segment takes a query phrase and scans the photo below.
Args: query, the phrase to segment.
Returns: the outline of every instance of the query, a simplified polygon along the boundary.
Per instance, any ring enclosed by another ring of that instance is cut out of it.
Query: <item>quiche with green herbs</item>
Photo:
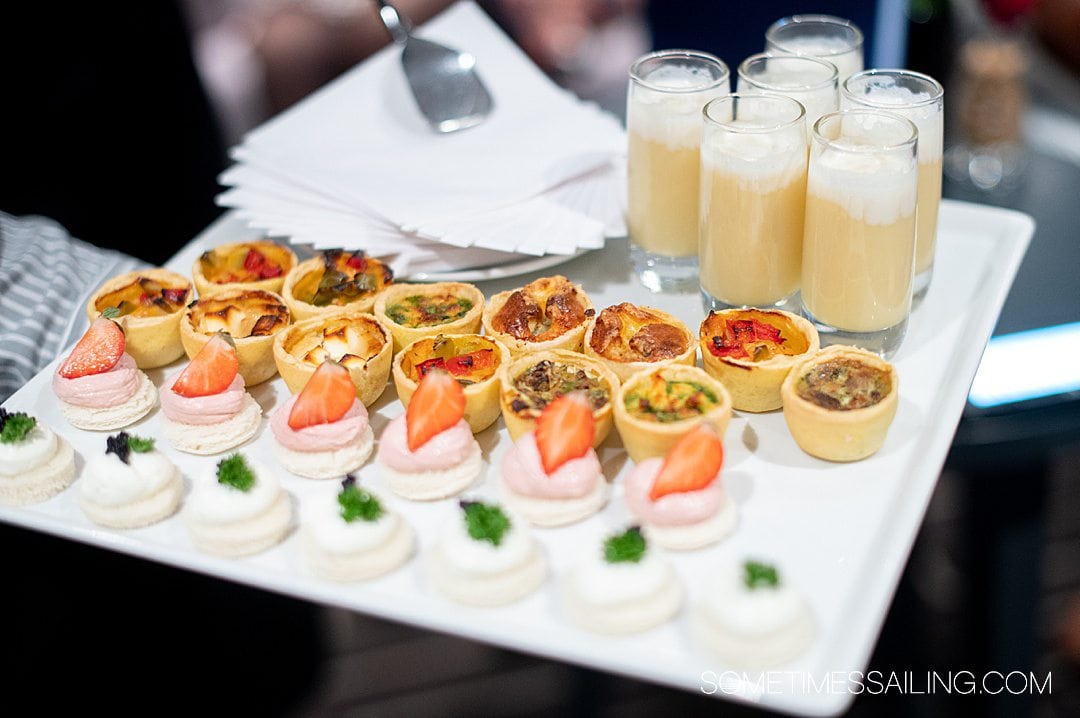
[[[373,313],[389,327],[394,337],[394,353],[400,352],[402,348],[416,340],[441,334],[470,334],[479,332],[485,303],[483,293],[473,285],[459,282],[440,282],[431,284],[393,284],[379,294],[374,304]]]

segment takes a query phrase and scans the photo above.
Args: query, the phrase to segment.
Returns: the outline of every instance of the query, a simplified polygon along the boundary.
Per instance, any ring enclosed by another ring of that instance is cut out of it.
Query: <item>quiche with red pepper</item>
[[[342,306],[354,307],[364,312],[371,312],[378,293],[393,283],[394,277],[391,268],[376,258],[370,257],[361,251],[326,250],[319,255],[300,263],[287,275],[282,292],[286,302],[297,321],[332,312]]]
[[[91,322],[109,308],[118,309],[116,320],[125,331],[126,339],[125,350],[141,369],[158,367],[171,363],[185,354],[180,334],[180,326],[185,307],[192,299],[192,283],[180,274],[165,269],[157,268],[131,272],[111,278],[91,296],[86,306],[86,313]]]
[[[658,309],[624,302],[604,309],[589,326],[584,337],[584,353],[604,363],[624,382],[636,372],[665,364],[695,365],[698,342],[684,323],[668,313]]]
[[[779,409],[782,405],[780,386],[793,365],[820,348],[819,335],[814,326],[804,318],[785,311],[756,309],[711,311],[700,326],[699,340],[704,368],[711,375],[725,384],[731,394],[734,408],[741,411],[764,412]]]
[[[502,341],[515,356],[525,352],[553,349],[580,351],[588,322],[595,312],[591,301],[580,285],[572,283],[563,275],[540,278],[520,288],[496,294],[491,297],[483,313],[482,322],[486,333]]]
[[[898,376],[894,367],[876,354],[856,347],[837,345],[826,348],[796,364],[782,383],[783,412],[788,427],[797,444],[808,454],[831,461],[855,461],[871,455],[881,448],[898,406]]]
[[[407,407],[423,376],[431,370],[446,371],[462,385],[466,401],[464,417],[473,432],[477,433],[489,427],[499,417],[499,372],[510,360],[510,353],[506,346],[494,338],[475,334],[439,334],[433,337],[421,337],[406,345],[394,358],[392,372],[399,400]]]
[[[376,297],[373,313],[389,327],[394,336],[394,353],[416,340],[441,334],[469,334],[479,332],[485,301],[482,292],[473,285],[459,282],[440,282],[431,284],[395,284],[388,287]]]
[[[267,240],[223,244],[203,253],[192,265],[192,278],[200,296],[217,292],[236,289],[259,289],[280,294],[286,276],[297,263],[297,256],[289,248]]]

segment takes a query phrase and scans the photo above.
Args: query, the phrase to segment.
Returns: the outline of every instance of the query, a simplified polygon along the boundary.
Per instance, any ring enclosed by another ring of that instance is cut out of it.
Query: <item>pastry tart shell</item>
[[[270,241],[252,241],[222,244],[209,250],[228,252],[242,246],[251,246],[257,249],[262,246],[272,246],[275,252],[284,253],[288,259],[280,276],[261,280],[246,282],[214,283],[205,277],[202,266],[201,256],[194,261],[191,272],[194,285],[200,296],[232,290],[261,290],[280,294],[286,278],[293,267],[297,265],[298,259],[295,253],[287,247]]]
[[[128,315],[117,318],[117,322],[124,330],[126,339],[124,351],[133,358],[140,369],[155,368],[169,364],[183,356],[185,352],[180,329],[185,310],[182,305],[178,310],[164,316],[140,317]],[[101,313],[96,307],[97,300],[104,295],[125,286],[140,277],[144,277],[172,285],[182,285],[187,287],[184,301],[185,305],[191,301],[193,294],[191,282],[184,276],[163,268],[153,268],[130,272],[110,278],[91,296],[86,305],[87,317],[92,323]]]
[[[282,296],[295,321],[300,321],[320,316],[333,314],[343,309],[353,309],[360,312],[372,313],[378,292],[357,299],[345,305],[335,305],[319,306],[297,299],[294,293],[295,285],[311,272],[318,271],[324,267],[324,261],[322,256],[316,256],[299,263],[286,275],[282,290]]]
[[[510,334],[496,330],[493,325],[494,319],[515,290],[508,290],[494,295],[489,299],[482,315],[482,323],[485,333],[496,338],[507,346],[514,358],[526,352],[533,354],[539,351],[559,349],[581,352],[587,326],[589,322],[588,318],[579,325],[568,330],[557,337],[543,341],[531,341],[520,339]],[[579,283],[574,285],[586,311],[594,309],[593,303]]]
[[[372,312],[390,329],[394,339],[394,353],[398,353],[406,346],[419,339],[452,334],[475,334],[480,330],[485,301],[483,293],[474,285],[457,282],[440,282],[431,284],[391,284],[376,296]],[[473,304],[466,314],[454,320],[436,325],[417,327],[408,327],[394,322],[386,313],[387,307],[407,297],[416,295],[430,296],[439,294],[448,294],[456,297],[470,300]]]
[[[583,339],[583,351],[585,355],[605,365],[624,383],[633,375],[645,370],[671,364],[695,366],[697,357],[698,342],[685,323],[666,312],[650,307],[649,311],[655,314],[662,323],[674,326],[683,331],[688,340],[688,348],[676,357],[654,361],[638,361],[626,362],[613,360],[598,353],[591,347],[591,341],[596,322],[595,316],[588,324]]]

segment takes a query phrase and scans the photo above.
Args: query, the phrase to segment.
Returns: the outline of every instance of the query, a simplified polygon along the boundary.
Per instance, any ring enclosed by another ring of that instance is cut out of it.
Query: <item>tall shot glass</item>
[[[944,120],[943,99],[944,91],[940,83],[927,75],[900,69],[873,69],[854,74],[845,81],[842,89],[841,108],[865,107],[886,110],[905,117],[913,122],[918,129],[918,158],[919,166],[914,297],[917,302],[925,295],[932,277],[936,242],[938,213],[942,190],[942,167]]]
[[[805,108],[807,133],[820,116],[839,109],[838,71],[832,62],[809,56],[775,55],[760,53],[746,58],[738,67],[737,91],[741,93],[758,92],[768,92],[784,95],[800,102]]]
[[[811,138],[804,235],[801,296],[804,315],[818,326],[822,345],[847,344],[874,351],[887,358],[893,356],[903,340],[911,308],[914,266],[917,187],[917,128],[909,119],[880,110],[852,109],[824,115],[815,125]]]
[[[642,283],[652,291],[693,289],[697,287],[698,257],[699,149],[702,130],[701,112],[707,101],[730,92],[730,72],[724,62],[709,54],[687,50],[666,50],[645,55],[630,65],[627,108],[628,154],[628,201],[627,220],[633,265]]]
[[[701,149],[701,193],[700,280],[705,310],[750,306],[788,308],[800,286],[807,168],[807,143],[804,108],[798,101],[779,95],[736,93],[712,100],[704,108],[704,127]]]
[[[813,56],[832,62],[838,68],[840,84],[851,74],[861,71],[864,66],[864,56],[863,33],[852,21],[830,15],[810,14],[801,14],[782,18],[773,23],[766,31],[765,51],[772,54],[787,54]]]

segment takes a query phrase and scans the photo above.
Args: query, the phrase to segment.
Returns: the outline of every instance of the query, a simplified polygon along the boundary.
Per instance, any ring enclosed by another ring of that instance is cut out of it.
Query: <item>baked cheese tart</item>
[[[477,334],[440,334],[433,337],[421,337],[408,344],[394,357],[392,374],[399,399],[406,408],[422,377],[433,368],[445,370],[462,385],[466,401],[464,416],[474,434],[488,428],[499,417],[499,370],[510,361],[510,352],[499,340]]]
[[[816,457],[832,461],[854,461],[872,455],[882,446],[898,406],[898,376],[894,367],[875,353],[849,346],[834,345],[804,359],[793,367],[781,387],[784,417],[792,436],[803,451]]]
[[[271,378],[277,373],[272,348],[275,336],[290,324],[290,313],[280,295],[263,290],[233,289],[201,297],[189,305],[180,326],[180,331],[183,347],[189,358],[194,358],[212,336],[221,331],[228,333],[233,340],[239,364],[239,371],[247,387],[258,384]]]
[[[184,347],[181,341],[180,326],[185,307],[192,299],[192,284],[183,275],[161,268],[130,272],[113,277],[91,296],[86,306],[86,312],[91,323],[107,309],[116,308],[118,312],[114,319],[124,330],[126,337],[125,352],[131,356],[140,369],[159,367],[170,363],[184,355]]]
[[[710,312],[700,326],[699,339],[703,364],[706,371],[725,385],[731,394],[734,409],[751,412],[768,412],[782,407],[780,386],[794,364],[820,349],[819,334],[807,319],[785,311],[747,308]]]
[[[290,392],[297,395],[319,367],[327,358],[337,361],[348,369],[358,396],[365,406],[369,406],[381,396],[387,385],[391,367],[393,341],[389,329],[375,317],[354,307],[336,307],[326,314],[298,322],[287,328],[276,337],[273,344],[273,359]]]
[[[556,349],[580,351],[588,320],[594,315],[593,304],[580,285],[573,284],[565,276],[558,275],[538,279],[518,289],[499,293],[492,296],[484,310],[482,318],[485,333],[502,341],[514,356],[529,351]]]
[[[506,365],[500,376],[500,395],[499,402],[506,427],[513,441],[534,428],[542,410],[556,397],[576,391],[585,392],[593,408],[594,430],[594,448],[599,446],[609,434],[613,424],[613,402],[620,385],[618,377],[602,363],[577,352],[557,349],[528,352],[517,357]]]
[[[684,323],[673,316],[656,308],[640,306],[624,302],[604,309],[587,328],[584,339],[584,353],[604,363],[624,382],[636,372],[663,364],[679,364],[692,366],[696,363],[697,340]]]
[[[635,463],[649,458],[665,456],[678,439],[703,422],[710,423],[722,439],[732,415],[732,399],[724,385],[699,368],[680,364],[668,364],[640,371],[623,383],[617,393],[614,405],[614,421],[628,454]]]
[[[280,293],[286,276],[297,263],[297,257],[291,249],[268,240],[222,244],[205,252],[196,259],[192,267],[192,278],[200,296],[226,290],[239,289],[258,289]]]
[[[372,312],[377,293],[393,283],[393,272],[389,266],[361,251],[325,250],[320,255],[304,261],[292,269],[286,277],[282,294],[296,321],[332,312],[337,308],[344,306],[354,307],[364,312]]]
[[[441,282],[432,284],[395,284],[388,287],[377,296],[372,312],[389,327],[394,337],[394,352],[400,352],[403,347],[419,339],[444,334],[471,334],[479,332],[485,299],[481,291],[473,285],[456,282]]]

